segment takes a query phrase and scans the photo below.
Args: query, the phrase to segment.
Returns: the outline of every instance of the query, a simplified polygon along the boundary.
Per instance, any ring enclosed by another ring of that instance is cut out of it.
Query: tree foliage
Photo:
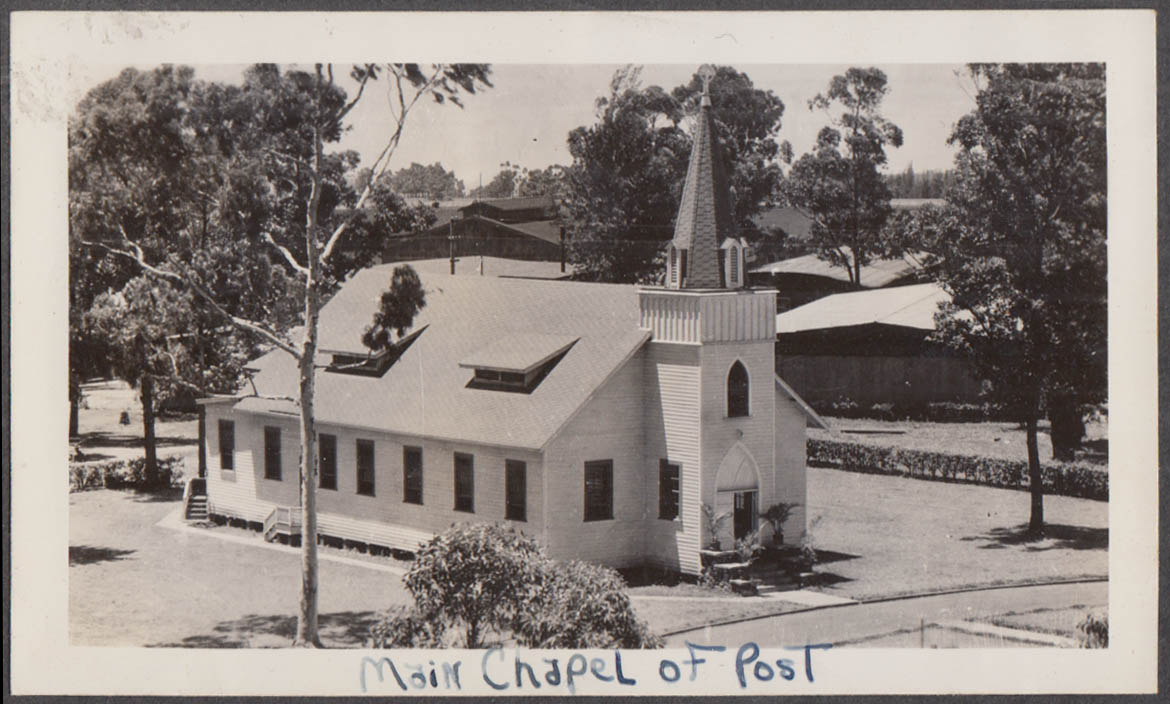
[[[407,197],[419,197],[434,201],[461,197],[465,194],[465,185],[453,172],[447,171],[438,161],[428,166],[414,162],[410,166],[397,170],[389,177],[390,185],[393,191]]]
[[[389,612],[370,632],[375,647],[480,647],[492,636],[499,640],[511,638],[528,647],[547,648],[659,647],[661,642],[633,612],[623,579],[612,569],[575,561],[566,563],[548,559],[536,541],[511,528],[496,524],[457,524],[422,546],[404,580],[415,601],[414,606]]]
[[[542,575],[540,568],[545,557],[536,542],[516,531],[485,523],[457,525],[431,539],[419,550],[404,580],[419,612],[432,622],[463,630],[463,647],[474,648],[481,646],[481,638],[487,630],[502,632],[508,630],[521,611],[537,595]]]
[[[612,569],[580,561],[547,563],[543,564],[543,579],[533,600],[521,611],[516,630],[517,639],[525,646],[535,648],[636,648],[661,647],[661,642],[636,615],[632,607],[624,580]]]
[[[336,82],[332,64],[316,64],[311,72],[258,64],[246,71],[243,86],[195,85],[190,69],[159,69],[140,82],[137,72],[124,72],[119,81],[99,87],[82,102],[78,141],[71,130],[71,233],[75,246],[85,246],[190,293],[227,324],[295,358],[300,373],[296,400],[300,414],[301,503],[304,512],[301,594],[295,644],[317,646],[316,431],[314,407],[319,310],[344,275],[376,250],[365,207],[386,192],[377,188],[401,140],[409,113],[422,97],[462,106],[462,96],[491,85],[486,64],[358,64],[349,71],[358,88],[352,99]],[[389,90],[390,134],[362,182],[351,177],[359,159],[353,152],[325,152],[325,144],[339,140],[347,117],[371,85],[382,79]],[[111,90],[129,98],[111,101],[115,109],[87,110],[90,102],[101,104]],[[299,317],[300,341],[289,340],[292,328],[282,311]]]
[[[980,85],[976,110],[960,119],[950,140],[960,148],[956,158],[957,182],[948,194],[949,207],[923,212],[916,223],[923,248],[930,251],[941,282],[954,300],[939,313],[937,337],[969,358],[983,377],[991,381],[994,398],[1012,410],[1027,427],[1032,494],[1031,528],[1043,526],[1042,487],[1035,429],[1043,408],[1104,402],[1107,394],[1106,159],[1105,118],[1105,71],[1101,64],[974,65],[969,68]]]
[[[854,285],[861,285],[861,268],[878,255],[889,254],[881,239],[882,228],[890,214],[890,190],[880,172],[887,162],[886,146],[900,147],[903,139],[901,129],[880,115],[881,102],[888,91],[886,75],[878,68],[850,68],[845,74],[832,77],[827,92],[816,95],[809,103],[810,109],[821,109],[829,115],[831,123],[819,132],[813,149],[794,162],[784,188],[790,200],[815,216],[811,234],[822,258],[845,269]]]
[[[669,92],[658,86],[642,87],[639,67],[628,66],[615,72],[608,95],[597,99],[596,123],[574,129],[567,138],[573,163],[565,169],[562,207],[570,241],[569,256],[583,278],[620,282],[652,281],[663,272],[663,246],[672,235],[691,145],[687,122],[695,112],[701,84],[698,76]],[[769,202],[780,175],[778,162],[790,157],[790,147],[776,142],[784,105],[772,92],[755,88],[747,76],[729,67],[719,67],[711,86],[712,112],[734,190],[734,215],[743,233],[752,239],[760,236],[750,218]]]
[[[425,305],[425,292],[416,271],[410,265],[399,265],[393,271],[389,288],[381,295],[379,309],[375,312],[372,323],[365,331],[362,338],[363,344],[373,352],[379,352],[391,346],[393,332],[400,340],[411,326],[417,314]]]

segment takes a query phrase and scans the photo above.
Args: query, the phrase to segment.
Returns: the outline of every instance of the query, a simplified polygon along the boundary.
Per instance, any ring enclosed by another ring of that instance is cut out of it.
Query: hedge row
[[[1001,405],[986,403],[932,402],[897,403],[878,403],[872,404],[862,403],[845,398],[832,401],[814,401],[809,404],[821,415],[853,419],[906,420],[929,422],[983,422],[991,420],[1005,420],[1009,418]]]
[[[962,455],[838,441],[809,439],[807,445],[808,463],[813,466],[831,467],[850,471],[908,476],[925,479],[967,482],[1004,488],[1025,489],[1030,488],[1027,461],[1007,460],[980,456]],[[1074,464],[1052,463],[1041,466],[1045,493],[1108,501],[1108,473],[1104,471]]]
[[[181,456],[157,458],[158,482],[155,486],[148,486],[145,480],[145,459],[141,457],[88,463],[70,463],[70,493],[98,489],[140,489],[182,486],[184,474],[184,461]]]

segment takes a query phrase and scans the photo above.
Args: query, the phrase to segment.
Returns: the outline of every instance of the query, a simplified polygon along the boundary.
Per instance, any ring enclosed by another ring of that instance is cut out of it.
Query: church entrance
[[[758,508],[759,474],[755,460],[743,444],[737,443],[728,452],[721,462],[716,478],[715,508],[717,515],[729,517],[722,524],[718,537],[720,545],[725,549],[734,548],[734,543],[755,531],[758,526]]]
[[[757,491],[741,491],[734,494],[733,525],[734,537],[736,541],[741,540],[757,529]]]

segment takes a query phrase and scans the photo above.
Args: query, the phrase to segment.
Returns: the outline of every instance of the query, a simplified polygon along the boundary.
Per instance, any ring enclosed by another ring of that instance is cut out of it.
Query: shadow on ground
[[[182,487],[170,487],[162,489],[138,491],[133,494],[132,500],[141,503],[157,503],[178,502],[182,500],[184,491]]]
[[[1031,532],[1026,523],[1011,527],[995,528],[982,535],[962,537],[962,541],[984,541],[985,544],[978,546],[982,549],[1001,549],[1009,547],[1022,546],[1027,551],[1043,551],[1055,549],[1088,550],[1108,548],[1108,528],[1098,528],[1057,524],[1046,525],[1040,534]]]
[[[296,632],[296,617],[284,615],[249,615],[240,619],[222,622],[215,626],[212,633],[189,636],[177,642],[153,644],[149,647],[213,648],[282,647],[291,645]],[[369,629],[377,620],[377,614],[372,611],[347,611],[319,615],[318,623],[321,640],[330,647],[354,648],[363,646],[369,634]]]
[[[136,552],[135,550],[126,550],[113,548],[84,545],[72,546],[68,548],[70,566],[86,565],[110,561],[119,561]]]
[[[99,448],[109,447],[132,448],[139,448],[144,446],[144,440],[141,436],[126,435],[99,431],[81,434],[79,444],[82,449],[94,447]],[[194,438],[175,436],[158,436],[155,443],[159,447],[184,446],[193,446],[198,445],[198,439]]]

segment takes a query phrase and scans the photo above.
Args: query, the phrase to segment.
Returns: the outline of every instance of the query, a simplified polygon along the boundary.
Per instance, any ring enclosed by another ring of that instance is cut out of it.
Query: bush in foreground
[[[415,601],[414,607],[398,607],[387,612],[370,630],[371,647],[482,647],[487,634],[525,646],[546,648],[659,647],[661,642],[633,612],[623,579],[612,569],[581,562],[561,562],[548,559],[537,542],[514,529],[494,524],[458,524],[429,541],[419,551],[404,580]]]
[[[1077,626],[1079,644],[1081,648],[1096,649],[1108,648],[1108,616],[1099,616],[1089,613]]]

